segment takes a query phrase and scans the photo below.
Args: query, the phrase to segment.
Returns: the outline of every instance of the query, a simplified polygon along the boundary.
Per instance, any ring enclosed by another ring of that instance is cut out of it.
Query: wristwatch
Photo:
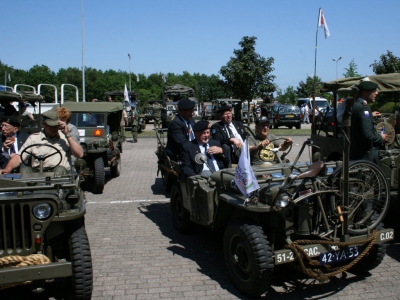
[[[66,135],[66,137],[67,139],[73,136],[70,135],[72,134],[70,134]]]

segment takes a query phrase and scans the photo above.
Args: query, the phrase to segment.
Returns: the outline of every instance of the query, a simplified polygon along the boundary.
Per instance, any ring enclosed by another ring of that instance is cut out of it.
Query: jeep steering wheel
[[[39,161],[40,165],[43,165],[43,162],[48,158],[52,156],[57,154],[61,157],[59,161],[55,166],[43,168],[43,171],[47,171],[52,169],[58,166],[61,162],[63,157],[62,154],[59,149],[49,144],[41,144],[37,143],[29,146],[24,149],[20,154],[21,160],[24,165],[28,167],[31,167],[31,166],[27,164],[23,158],[23,154],[25,153],[31,156],[32,156]],[[50,154],[46,155],[36,155],[32,152],[28,152],[27,150],[33,147],[47,147],[51,148],[55,150],[55,152],[51,152]],[[35,171],[39,168],[37,167],[32,167]]]
[[[269,141],[270,143],[265,147],[260,150],[258,154],[260,159],[263,161],[267,162],[276,161],[280,162],[278,157],[277,152],[271,150],[275,147],[274,146],[273,142],[279,140],[283,140],[287,141],[289,139],[287,138],[276,138]],[[293,143],[291,144],[290,144],[288,149],[281,155],[281,160],[283,161],[285,158],[290,152],[292,148]],[[272,161],[271,159],[271,154],[272,152],[275,157]],[[272,143],[272,147],[268,146]]]

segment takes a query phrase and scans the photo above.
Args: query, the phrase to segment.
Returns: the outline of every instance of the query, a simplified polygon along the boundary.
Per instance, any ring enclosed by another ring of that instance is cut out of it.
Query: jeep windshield
[[[102,113],[72,113],[71,120],[71,124],[72,124],[78,127],[76,128],[89,127],[97,127],[104,128],[104,114]]]

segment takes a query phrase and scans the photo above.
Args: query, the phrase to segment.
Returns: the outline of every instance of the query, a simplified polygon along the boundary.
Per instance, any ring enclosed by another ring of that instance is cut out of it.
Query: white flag
[[[139,82],[139,75],[137,75],[137,82]]]
[[[325,37],[326,38],[330,36],[330,34],[327,23],[326,22],[326,18],[325,20],[324,14],[321,8],[319,11],[319,13],[318,26],[323,28],[324,29]]]
[[[130,105],[130,100],[129,95],[126,84],[125,83],[124,94],[124,101],[129,103]]]
[[[11,81],[11,77],[9,72],[8,75],[8,81]]]
[[[162,79],[165,84],[166,80],[165,74],[162,74]]]
[[[246,138],[243,144],[242,149],[237,168],[236,166],[235,182],[238,187],[244,196],[248,198],[248,194],[260,188],[258,183],[252,170],[250,163],[250,155],[248,146]]]

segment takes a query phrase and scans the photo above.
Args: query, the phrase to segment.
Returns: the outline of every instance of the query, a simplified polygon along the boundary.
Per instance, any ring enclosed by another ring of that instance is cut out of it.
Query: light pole
[[[82,0],[82,92],[83,102],[86,102],[85,89],[85,72],[84,55],[84,0]]]
[[[339,60],[341,60],[342,57],[339,57],[337,60],[333,59],[332,60],[336,62],[336,79],[338,78],[338,74],[337,73],[338,73],[338,69],[337,68],[338,68],[338,64]]]
[[[131,57],[129,53],[128,52],[129,62],[129,89],[131,93],[131,72],[130,63]]]

